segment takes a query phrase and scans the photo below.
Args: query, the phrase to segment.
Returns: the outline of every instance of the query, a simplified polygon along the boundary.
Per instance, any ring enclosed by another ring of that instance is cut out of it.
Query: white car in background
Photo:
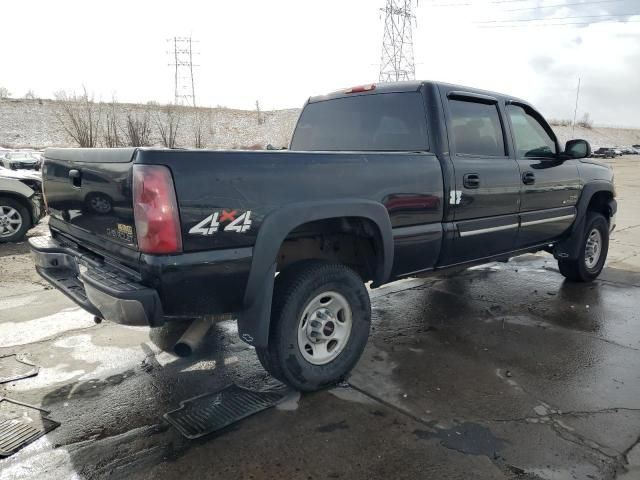
[[[44,215],[45,211],[42,193],[42,181],[39,173],[30,171],[14,171],[0,166],[0,243],[21,241],[25,236],[28,230],[37,224]]]
[[[0,157],[0,166],[13,170],[39,170],[42,163],[41,158],[38,158],[30,152],[18,152],[14,151],[5,154]]]

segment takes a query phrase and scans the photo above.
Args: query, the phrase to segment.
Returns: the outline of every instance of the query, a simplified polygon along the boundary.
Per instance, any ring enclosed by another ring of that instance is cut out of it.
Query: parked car
[[[617,208],[611,168],[588,158],[591,148],[585,140],[571,140],[562,149],[549,125],[531,104],[510,96],[437,82],[405,82],[356,87],[309,99],[300,116],[288,151],[225,151],[137,149],[46,149],[43,175],[52,236],[30,240],[37,272],[98,318],[129,325],[152,326],[237,318],[239,338],[254,347],[262,364],[274,377],[299,390],[313,391],[341,380],[354,367],[367,342],[372,315],[366,282],[373,288],[399,279],[541,251],[554,253],[561,274],[571,281],[586,282],[595,279],[603,268]],[[124,184],[123,202],[106,215],[82,208],[86,177],[95,173],[114,185]]]
[[[597,158],[615,158],[616,154],[615,150],[611,148],[601,147],[594,151],[591,156]]]
[[[622,154],[627,155],[635,155],[639,153],[638,150],[633,147],[629,146],[627,147],[620,147]]]
[[[39,175],[31,172],[17,172],[0,166],[0,243],[21,241],[31,227],[35,226],[45,213],[42,194],[41,179]]]
[[[30,153],[26,152],[9,152],[0,158],[0,165],[6,168],[13,170],[23,169],[40,170],[41,160]]]

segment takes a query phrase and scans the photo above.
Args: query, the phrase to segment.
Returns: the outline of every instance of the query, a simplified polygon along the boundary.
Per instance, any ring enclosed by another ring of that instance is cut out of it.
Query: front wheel
[[[299,263],[282,272],[276,279],[268,347],[256,349],[259,359],[266,370],[278,379],[299,391],[314,391],[341,381],[355,365],[363,352],[368,338],[371,316],[371,309],[368,293],[359,275],[344,265],[312,260]]]
[[[607,256],[609,243],[609,223],[602,214],[594,212],[589,212],[587,218],[585,232],[578,258],[570,260],[564,259],[559,259],[558,262],[560,273],[569,280],[579,282],[588,282],[594,280],[601,273]]]
[[[23,204],[12,198],[0,197],[0,243],[7,242],[18,242],[23,240],[30,226],[30,218],[29,213]]]

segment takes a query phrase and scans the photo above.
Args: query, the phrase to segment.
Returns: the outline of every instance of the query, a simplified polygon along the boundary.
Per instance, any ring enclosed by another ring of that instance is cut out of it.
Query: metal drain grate
[[[40,368],[15,354],[0,356],[0,384],[22,379],[37,375]]]
[[[196,439],[219,430],[249,416],[271,407],[284,398],[286,392],[264,392],[248,390],[233,384],[220,391],[201,395],[180,403],[180,408],[165,414],[164,418],[180,431],[182,435],[189,439]]]
[[[25,446],[59,426],[59,423],[45,417],[49,412],[37,408],[26,404],[5,398],[0,397],[0,432],[0,457],[6,457],[12,455]]]

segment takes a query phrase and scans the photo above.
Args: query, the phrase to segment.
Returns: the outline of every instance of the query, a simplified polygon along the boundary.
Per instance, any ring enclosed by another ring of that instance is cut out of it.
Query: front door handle
[[[479,187],[480,185],[480,179],[478,174],[472,173],[468,173],[470,174],[465,174],[463,177],[463,186],[468,189],[475,189]]]
[[[528,185],[530,185],[535,183],[535,175],[534,173],[529,171],[530,172],[524,172],[522,175],[522,180],[523,184]]]

